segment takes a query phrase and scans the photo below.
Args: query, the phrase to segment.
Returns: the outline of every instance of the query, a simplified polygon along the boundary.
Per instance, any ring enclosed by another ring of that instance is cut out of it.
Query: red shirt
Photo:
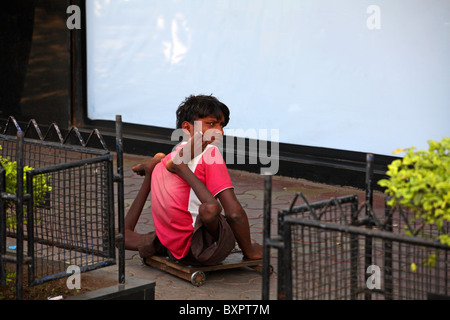
[[[151,205],[156,234],[163,245],[172,253],[175,258],[180,259],[186,256],[189,252],[194,225],[198,213],[198,209],[201,203],[187,182],[182,178],[176,174],[169,172],[166,168],[166,162],[174,155],[174,151],[156,165],[152,174],[151,187]],[[215,197],[223,190],[233,187],[225,162],[218,148],[214,146],[208,145],[203,153],[192,160],[188,165],[189,167],[211,193]],[[182,146],[184,145],[178,145],[177,150]]]

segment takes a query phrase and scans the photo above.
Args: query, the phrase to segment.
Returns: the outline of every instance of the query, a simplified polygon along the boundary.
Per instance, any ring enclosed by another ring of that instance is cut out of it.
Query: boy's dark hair
[[[184,100],[179,106],[176,113],[177,119],[177,129],[182,127],[182,124],[185,120],[192,124],[196,119],[203,118],[209,116],[213,116],[219,119],[223,114],[224,120],[224,125],[228,124],[229,120],[229,115],[230,113],[228,108],[225,104],[221,102],[215,97],[211,95],[199,95],[195,96],[191,95]]]

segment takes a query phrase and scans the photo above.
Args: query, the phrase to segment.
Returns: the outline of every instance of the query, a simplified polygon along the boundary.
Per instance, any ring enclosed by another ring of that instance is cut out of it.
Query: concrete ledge
[[[75,296],[69,297],[63,300],[155,300],[155,282],[139,279],[134,278],[127,280],[125,284],[119,284],[109,287],[82,294]]]

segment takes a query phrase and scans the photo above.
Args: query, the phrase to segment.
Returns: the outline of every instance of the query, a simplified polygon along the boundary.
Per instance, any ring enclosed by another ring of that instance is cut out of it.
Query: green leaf
[[[380,186],[385,188],[385,193],[392,197],[387,203],[390,206],[400,205],[410,209],[415,215],[416,219],[421,219],[428,224],[435,224],[438,228],[442,229],[444,222],[450,221],[450,137],[445,137],[440,142],[432,140],[428,141],[429,145],[428,150],[417,150],[413,147],[404,150],[406,153],[402,159],[397,159],[388,165],[387,175],[389,179],[381,179],[378,183]],[[450,242],[448,234],[440,237],[441,241],[445,241]]]

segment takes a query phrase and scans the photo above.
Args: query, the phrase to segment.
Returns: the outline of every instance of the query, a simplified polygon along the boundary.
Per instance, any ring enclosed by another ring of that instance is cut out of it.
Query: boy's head
[[[227,125],[229,121],[229,115],[230,113],[228,107],[213,96],[201,95],[195,96],[191,95],[184,100],[180,105],[176,113],[177,119],[177,129],[184,128],[183,122],[193,125],[195,121],[206,118],[214,118],[221,121],[221,126],[223,127]]]

